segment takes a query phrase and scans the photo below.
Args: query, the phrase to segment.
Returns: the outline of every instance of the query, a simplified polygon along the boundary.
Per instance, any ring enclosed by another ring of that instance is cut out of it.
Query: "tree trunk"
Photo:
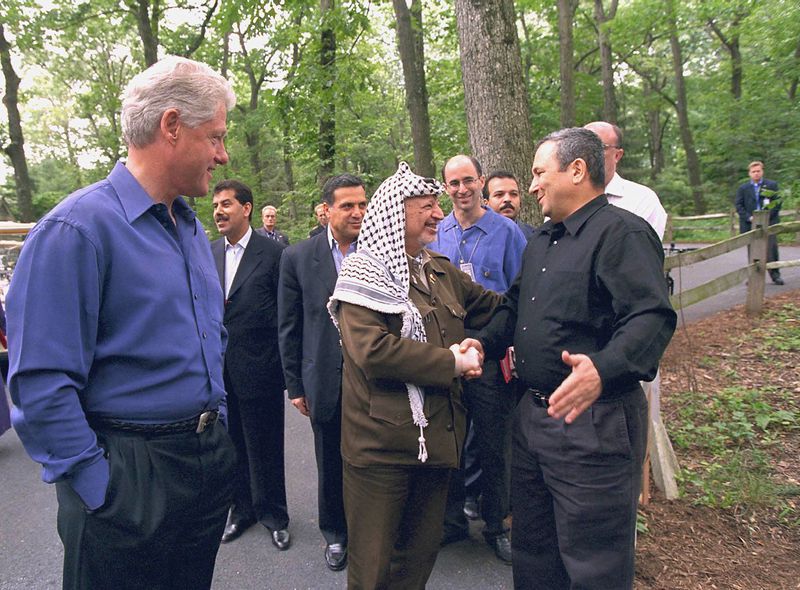
[[[158,31],[160,15],[160,0],[133,0],[128,2],[128,5],[137,22],[137,27],[143,48],[145,63],[145,67],[149,67],[158,61]],[[152,15],[150,11],[152,1]]]
[[[594,0],[594,14],[597,27],[598,43],[601,61],[601,75],[603,87],[603,120],[617,124],[617,104],[615,92],[612,50],[605,24],[615,17],[617,6],[617,0],[613,0],[607,13],[603,5],[603,0]]]
[[[461,65],[469,139],[473,155],[480,160],[486,173],[499,169],[505,169],[516,175],[524,192],[528,185],[533,154],[533,144],[527,95],[523,82],[522,67],[513,0],[455,0],[455,7],[458,29]],[[541,213],[537,204],[526,198],[525,202],[535,207],[535,211],[522,212],[535,222],[541,222]]]
[[[694,145],[692,133],[689,122],[687,96],[684,79],[682,51],[678,36],[677,25],[677,19],[673,0],[666,0],[669,23],[669,32],[676,92],[676,107],[680,134],[686,156],[689,181],[692,193],[695,214],[700,215],[706,213],[706,205],[703,193],[699,160]]]
[[[5,36],[3,24],[0,22],[0,63],[4,75],[6,92],[2,101],[6,108],[8,116],[9,142],[3,149],[11,161],[14,172],[16,195],[20,221],[26,222],[35,221],[32,204],[32,183],[29,173],[24,148],[24,139],[18,105],[18,89],[20,80],[13,67],[11,60],[11,48]]]
[[[794,76],[791,83],[789,88],[788,95],[789,100],[793,102],[797,96],[797,92],[798,84],[800,81],[800,77]],[[800,67],[800,40],[795,49],[794,54],[795,68]]]
[[[334,0],[320,0],[320,6],[322,27],[321,34],[320,60],[322,85],[320,92],[321,113],[320,117],[318,139],[318,182],[321,186],[333,172],[335,167],[335,135],[336,119],[334,86],[336,78],[336,43],[335,32],[331,23],[330,14],[334,8]]]
[[[420,0],[412,0],[410,10],[405,0],[393,0],[397,23],[397,38],[403,70],[406,94],[406,103],[411,123],[415,168],[417,173],[423,176],[434,177],[435,173],[430,133],[430,122],[428,110],[428,100],[424,64],[424,48],[422,22],[422,8]]]
[[[560,99],[561,127],[571,127],[575,125],[576,117],[576,111],[573,42],[573,23],[574,13],[577,6],[577,0],[557,0],[558,14],[558,27],[560,43],[559,55],[561,88]]]
[[[662,123],[661,110],[656,105],[658,101],[653,101],[651,97],[656,93],[651,84],[648,80],[644,80],[644,90],[645,102],[653,106],[648,107],[647,112],[647,117],[649,132],[648,143],[648,147],[650,163],[650,180],[655,181],[665,166],[665,157],[663,147],[663,136],[666,125],[666,121]]]

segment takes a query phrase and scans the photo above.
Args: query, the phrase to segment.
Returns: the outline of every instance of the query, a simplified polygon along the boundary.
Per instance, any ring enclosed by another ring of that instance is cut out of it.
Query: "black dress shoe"
[[[341,543],[331,543],[326,546],[325,553],[325,559],[328,568],[334,571],[339,571],[345,568],[347,563],[347,547]]]
[[[291,538],[288,529],[282,529],[280,530],[275,530],[271,531],[271,536],[273,545],[282,551],[287,550],[290,546],[291,542]]]
[[[241,521],[229,522],[225,528],[221,539],[221,543],[228,543],[238,538],[249,528],[254,524],[254,521],[247,520],[245,521]]]
[[[785,283],[783,279],[779,276],[774,278],[773,277],[772,282],[776,285],[784,285]]]
[[[473,498],[467,497],[464,503],[463,509],[464,515],[470,520],[476,520],[480,518],[478,503],[477,499]]]
[[[487,542],[493,550],[497,558],[505,564],[511,564],[512,560],[511,544],[506,532],[487,540]]]

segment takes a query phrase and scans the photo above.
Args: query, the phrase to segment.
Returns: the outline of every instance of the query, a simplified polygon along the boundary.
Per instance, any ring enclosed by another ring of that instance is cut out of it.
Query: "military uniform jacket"
[[[429,286],[411,282],[410,297],[419,310],[426,329],[427,343],[400,337],[402,322],[401,315],[388,315],[349,303],[341,303],[339,315],[344,365],[342,387],[342,453],[345,460],[354,466],[401,465],[454,468],[458,466],[466,428],[466,412],[462,404],[460,379],[454,377],[455,361],[448,347],[463,340],[466,328],[478,329],[487,323],[501,296],[474,283],[469,276],[454,267],[444,256],[428,251],[432,259],[423,267]],[[417,459],[419,428],[413,422],[405,382],[421,386],[425,393],[424,412],[429,424],[424,430],[429,459],[423,464]]]

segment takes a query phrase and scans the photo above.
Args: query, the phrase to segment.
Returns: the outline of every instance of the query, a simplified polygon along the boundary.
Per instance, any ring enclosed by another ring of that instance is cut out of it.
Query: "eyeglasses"
[[[469,189],[473,187],[476,183],[478,179],[471,177],[467,177],[459,181],[455,179],[448,183],[448,185],[451,189],[456,190],[463,184],[465,188]]]
[[[615,145],[613,145],[603,144],[603,148],[606,149],[622,149],[621,146]]]

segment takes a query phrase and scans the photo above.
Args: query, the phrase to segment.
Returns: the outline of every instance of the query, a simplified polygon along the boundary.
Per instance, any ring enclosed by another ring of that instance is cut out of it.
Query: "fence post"
[[[749,272],[746,305],[746,311],[748,315],[758,315],[762,312],[765,287],[766,264],[768,240],[767,236],[768,218],[769,212],[765,210],[754,211],[752,223],[752,229],[757,231],[748,246],[748,254],[749,264],[756,264]]]
[[[674,243],[673,234],[673,222],[672,215],[668,213],[666,224],[664,236],[662,243],[671,245]]]
[[[738,214],[735,208],[730,211],[730,236],[732,237],[736,235],[738,218]]]

